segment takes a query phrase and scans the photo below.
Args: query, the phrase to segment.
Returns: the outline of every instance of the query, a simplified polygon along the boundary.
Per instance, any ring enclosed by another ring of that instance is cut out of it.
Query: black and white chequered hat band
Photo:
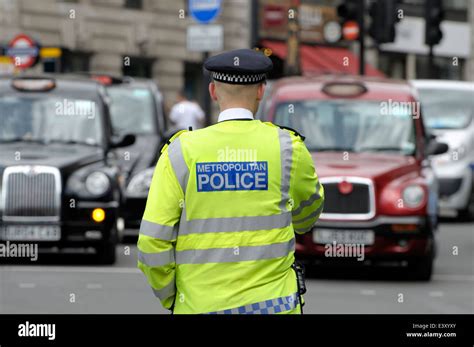
[[[211,77],[216,81],[228,84],[257,84],[265,81],[268,73],[272,70],[273,64],[271,59],[265,55],[252,49],[245,48],[235,50],[227,51],[208,58],[204,64],[204,68],[211,73]],[[236,60],[240,63],[236,65]]]
[[[216,81],[232,84],[254,84],[262,82],[266,79],[266,73],[258,74],[242,75],[232,74],[217,72],[212,72],[212,78]]]

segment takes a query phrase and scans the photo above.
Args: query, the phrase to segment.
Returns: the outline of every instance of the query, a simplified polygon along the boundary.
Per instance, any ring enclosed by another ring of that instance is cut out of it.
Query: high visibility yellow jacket
[[[310,231],[323,209],[324,189],[319,183],[312,159],[300,136],[288,130],[257,120],[230,120],[196,131],[183,131],[175,135],[163,149],[154,173],[140,230],[138,245],[138,266],[146,276],[154,292],[165,308],[172,309],[177,313],[300,313],[296,276],[294,269],[295,234]]]

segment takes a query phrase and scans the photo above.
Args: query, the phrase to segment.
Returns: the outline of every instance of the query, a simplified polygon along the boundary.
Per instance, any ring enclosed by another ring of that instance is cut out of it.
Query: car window
[[[474,113],[474,104],[473,91],[437,89],[430,89],[420,88],[418,91],[423,111],[424,121],[426,126],[431,129],[462,129],[467,127],[472,121]]]
[[[91,145],[100,145],[102,141],[102,129],[100,109],[95,101],[85,99],[63,98],[59,96],[43,96],[35,97],[20,95],[5,95],[0,97],[0,141],[11,141],[16,140],[21,141],[33,140],[47,143],[56,141],[61,142],[76,142]]]
[[[316,101],[308,101],[283,103],[278,105],[275,117],[275,123],[292,128],[306,136],[305,143],[309,150],[335,150],[359,152],[374,151],[400,152],[407,155],[413,155],[415,148],[415,130],[414,121],[410,112],[400,111],[384,114],[380,101],[360,101],[346,100]]]
[[[115,133],[122,134],[128,133],[137,134],[150,134],[155,132],[155,117],[157,117],[155,110],[152,92],[146,88],[125,88],[117,86],[112,86],[107,88],[108,93],[111,99],[111,104],[110,109],[112,124]]]

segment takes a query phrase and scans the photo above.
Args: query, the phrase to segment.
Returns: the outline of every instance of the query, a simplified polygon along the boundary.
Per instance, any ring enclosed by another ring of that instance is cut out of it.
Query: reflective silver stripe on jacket
[[[158,253],[145,253],[141,251],[138,251],[138,260],[145,265],[150,267],[167,265],[168,264],[173,263],[175,260],[174,251],[175,253],[174,249],[170,249],[170,250]]]
[[[177,226],[169,226],[156,223],[145,220],[142,220],[140,227],[140,234],[167,241],[175,240],[177,236]]]
[[[319,193],[320,191],[321,185],[318,179],[318,182],[316,186],[316,192],[310,196],[307,200],[302,201],[298,207],[298,208],[293,211],[292,210],[292,215],[295,216],[299,215],[305,207],[310,206],[316,201],[321,199],[321,197]]]
[[[295,240],[293,237],[291,240],[281,243],[277,243],[261,246],[238,246],[230,248],[221,248],[199,249],[176,251],[176,264],[195,264],[220,263],[248,261],[277,258],[287,256],[290,252],[294,252],[295,248]]]
[[[275,215],[265,216],[249,216],[237,217],[215,218],[198,219],[186,220],[186,212],[184,207],[181,217],[179,228],[179,235],[183,235],[199,233],[235,232],[242,231],[268,230],[285,228],[291,224],[291,213],[288,212]]]
[[[178,181],[184,193],[186,193],[186,189],[189,175],[189,170],[187,166],[183,156],[181,143],[179,138],[174,139],[168,147],[168,156]]]
[[[288,211],[287,207],[287,203],[289,199],[289,192],[291,175],[292,159],[293,152],[291,134],[287,131],[282,129],[278,129],[279,135],[280,149],[281,171],[281,184],[280,182],[281,197],[280,208],[282,212]]]
[[[176,293],[175,285],[175,281],[173,279],[168,285],[161,289],[156,289],[152,288],[154,295],[160,299],[161,300],[167,299],[168,298]]]

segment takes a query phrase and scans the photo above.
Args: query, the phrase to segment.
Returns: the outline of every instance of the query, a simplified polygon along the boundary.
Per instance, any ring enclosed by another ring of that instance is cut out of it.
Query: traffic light
[[[393,42],[395,39],[395,24],[401,20],[398,16],[397,0],[377,0],[372,3],[369,9],[369,14],[371,18],[371,24],[369,28],[369,35],[379,44]]]
[[[442,4],[442,0],[425,0],[425,43],[430,46],[436,45],[442,40],[443,34],[440,28],[440,24],[444,18],[444,13]]]
[[[357,20],[358,18],[359,6],[359,0],[345,0],[344,2],[337,7],[337,11],[338,15],[342,20],[343,23],[347,21],[353,20]]]

